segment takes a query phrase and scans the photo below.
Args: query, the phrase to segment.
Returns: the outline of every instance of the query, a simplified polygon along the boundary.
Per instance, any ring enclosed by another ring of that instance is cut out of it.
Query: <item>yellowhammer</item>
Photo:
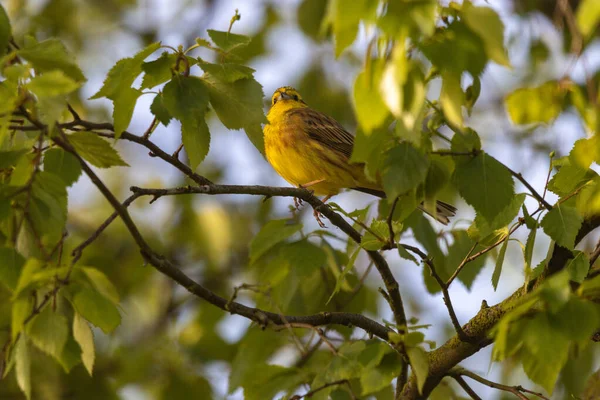
[[[309,107],[294,88],[287,86],[276,89],[272,97],[272,106],[267,115],[268,123],[264,129],[265,150],[268,161],[279,174],[290,183],[298,187],[310,188],[317,195],[325,195],[324,202],[343,189],[353,189],[384,198],[385,194],[380,183],[369,181],[364,172],[364,165],[350,162],[354,141],[353,135],[348,132],[334,119]],[[456,207],[437,200],[436,210],[428,211],[422,203],[418,208],[444,224],[448,224],[450,217],[455,215]],[[317,221],[321,224],[316,212]]]

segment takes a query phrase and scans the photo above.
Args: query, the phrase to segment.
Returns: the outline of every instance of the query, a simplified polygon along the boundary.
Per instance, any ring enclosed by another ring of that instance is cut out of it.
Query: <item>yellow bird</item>
[[[350,162],[355,137],[343,128],[336,120],[318,111],[311,109],[302,99],[299,93],[293,87],[285,86],[276,90],[272,96],[271,107],[267,115],[268,121],[264,128],[265,151],[268,160],[279,175],[296,187],[310,188],[317,195],[325,195],[324,202],[344,189],[352,189],[368,193],[382,198],[386,196],[380,183],[369,181],[364,172],[364,165]],[[449,218],[455,215],[456,207],[437,200],[436,211],[425,210],[423,203],[418,208],[445,225],[449,223]],[[316,212],[317,221],[321,224]]]

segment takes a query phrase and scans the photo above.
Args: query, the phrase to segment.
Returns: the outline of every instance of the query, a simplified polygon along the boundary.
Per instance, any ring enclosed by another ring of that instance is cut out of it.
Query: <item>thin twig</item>
[[[469,261],[468,261],[472,253],[477,246],[479,242],[475,242],[472,246],[469,251],[466,255],[448,280],[445,285],[449,286],[458,275],[461,271],[462,269]]]
[[[392,245],[395,243],[395,235],[393,227],[393,215],[396,207],[400,197],[396,197],[393,202],[391,207],[387,218],[387,222],[389,233],[389,244]]]
[[[452,375],[452,377],[465,391],[473,400],[481,400],[483,399],[479,396],[477,394],[466,382],[460,375]]]
[[[290,400],[300,400],[304,398],[309,398],[320,391],[332,386],[340,385],[345,384],[349,386],[350,394],[352,399],[356,399],[356,397],[352,392],[349,381],[347,379],[343,379],[325,384],[304,394],[305,395],[295,395],[290,398]]]
[[[552,205],[549,204],[544,198],[545,197],[541,195],[532,187],[533,186],[526,181],[520,172],[518,173],[507,167],[506,168],[510,173],[527,187],[527,188],[530,192],[540,203],[545,209],[550,210],[552,209]]]
[[[482,384],[492,388],[508,392],[513,394],[517,397],[523,400],[528,400],[528,397],[522,393],[526,393],[534,395],[541,399],[548,400],[550,399],[540,393],[536,392],[526,389],[521,386],[511,386],[505,385],[490,381],[472,372],[460,367],[454,367],[449,371],[447,375],[454,378],[457,376],[465,376],[470,378]]]
[[[71,261],[73,266],[80,258],[84,249],[96,240],[100,235],[117,217],[119,214],[115,211],[94,231],[90,237],[89,237],[72,251],[73,260]],[[135,201],[135,200],[141,196],[137,194],[133,194],[122,203],[123,207],[127,207]],[[69,275],[68,273],[67,278],[68,280]]]

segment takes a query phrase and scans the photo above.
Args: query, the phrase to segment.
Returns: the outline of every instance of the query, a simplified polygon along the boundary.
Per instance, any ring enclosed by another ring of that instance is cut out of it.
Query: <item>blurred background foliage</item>
[[[34,349],[33,399],[128,399],[243,398],[240,386],[248,385],[248,368],[264,372],[263,399],[277,395],[277,385],[269,386],[270,365],[302,366],[294,336],[262,330],[240,317],[232,316],[195,298],[145,264],[123,225],[117,221],[84,254],[82,264],[100,268],[116,286],[121,302],[122,323],[111,336],[95,328],[96,360],[92,378],[80,364],[66,375],[58,363]],[[96,121],[110,120],[110,103],[104,100],[86,101],[100,87],[106,73],[115,62],[158,40],[171,45],[190,45],[209,28],[226,30],[236,7],[242,16],[234,31],[254,38],[240,56],[257,71],[255,77],[264,86],[265,104],[275,87],[294,84],[312,107],[333,116],[352,132],[357,127],[350,94],[355,77],[362,67],[370,33],[361,28],[356,42],[336,59],[329,29],[323,29],[328,5],[326,0],[272,1],[236,0],[1,0],[11,19],[16,41],[33,34],[38,40],[57,36],[74,52],[89,82],[70,100],[82,117]],[[381,284],[375,275],[366,278],[364,290],[353,292],[370,263],[360,254],[355,271],[348,274],[343,290],[324,308],[341,267],[349,262],[344,238],[339,247],[317,246],[304,239],[295,242],[297,259],[281,258],[275,250],[268,258],[249,263],[249,243],[267,222],[291,216],[289,199],[263,201],[249,196],[209,198],[196,195],[160,199],[156,204],[138,201],[130,209],[152,247],[178,263],[187,274],[220,295],[231,296],[236,285],[257,282],[273,289],[240,290],[238,300],[277,312],[301,314],[330,310],[356,311],[388,320],[392,318],[377,289]],[[479,3],[495,8],[506,25],[506,39],[512,69],[489,65],[481,77],[482,94],[468,121],[481,134],[486,150],[539,186],[544,182],[550,150],[566,155],[575,139],[585,137],[585,130],[576,112],[569,108],[548,126],[520,128],[509,123],[502,99],[516,87],[540,83],[567,75],[584,89],[586,69],[597,88],[600,59],[597,27],[586,39],[587,67],[572,58],[584,46],[573,42],[556,2],[545,0],[491,0]],[[284,185],[242,133],[226,131],[213,117],[210,123],[214,136],[211,153],[197,171],[215,182]],[[453,334],[439,293],[431,296],[425,288],[420,269],[400,258],[390,261],[400,280],[409,314],[425,324],[434,323],[426,337],[440,343]],[[170,187],[189,183],[135,145],[118,143],[125,160],[136,168],[102,171],[101,175],[121,200],[128,195],[128,186]],[[91,234],[113,209],[83,178],[70,189],[67,252]],[[489,262],[480,274],[462,280],[472,291],[460,287],[451,292],[461,321],[475,314],[483,298],[493,304],[521,285],[523,277],[520,266],[504,273],[498,292],[491,293],[489,283],[492,267]],[[570,391],[581,393],[588,375],[600,362],[595,348],[573,357],[563,371],[556,398],[569,398]],[[493,366],[490,376],[509,384],[533,385],[510,360]],[[177,127],[159,128],[152,137],[166,151],[174,151],[180,143]],[[129,130],[142,133],[153,118],[148,113],[149,100],[142,97]],[[0,399],[23,399],[13,375],[0,383]],[[348,211],[373,199],[360,194],[345,194],[335,200]],[[10,324],[9,294],[0,292],[0,326]],[[490,355],[487,349],[467,363],[485,373]],[[331,334],[339,339],[364,337],[363,333],[336,326]],[[307,362],[316,366],[329,362],[328,348],[320,348]],[[446,381],[435,394],[439,399],[458,398]],[[316,227],[305,207],[293,216],[311,228]],[[458,201],[454,189],[447,187],[441,197]],[[480,388],[486,399],[499,398],[503,395]],[[390,389],[385,387],[376,397],[389,399]],[[461,237],[454,237],[448,242],[461,247]],[[0,343],[4,343],[10,332],[0,331]],[[336,229],[329,229],[321,235],[338,236]],[[458,218],[473,218],[466,210]],[[588,250],[594,245],[590,240],[582,246]],[[577,10],[579,1],[568,2]],[[423,223],[413,219],[406,224]]]

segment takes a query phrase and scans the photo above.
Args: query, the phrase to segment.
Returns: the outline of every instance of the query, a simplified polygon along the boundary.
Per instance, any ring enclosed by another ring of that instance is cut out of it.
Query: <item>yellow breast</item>
[[[309,186],[318,195],[335,195],[342,189],[360,186],[360,181],[365,180],[362,167],[349,165],[347,161],[308,136],[301,121],[296,118],[292,119],[286,117],[286,112],[293,108],[298,107],[297,103],[293,105],[280,102],[273,106],[267,115],[269,122],[264,129],[265,150],[268,161],[279,174],[292,185],[297,186],[320,180],[325,181]]]

